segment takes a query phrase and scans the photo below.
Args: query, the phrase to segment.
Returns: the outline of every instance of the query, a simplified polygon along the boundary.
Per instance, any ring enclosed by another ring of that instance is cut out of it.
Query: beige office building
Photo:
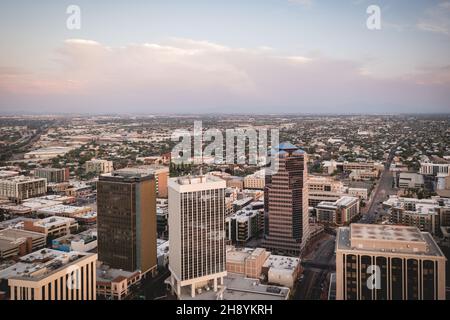
[[[85,164],[86,168],[86,173],[90,173],[91,172],[99,174],[111,173],[113,170],[113,162],[111,161],[97,159],[93,159],[89,161],[88,160]]]
[[[336,300],[445,300],[446,290],[445,271],[446,258],[430,234],[413,227],[400,226],[353,224],[349,227],[338,228],[336,248]]]
[[[244,188],[247,189],[255,189],[264,190],[265,184],[265,176],[266,172],[263,168],[262,170],[258,171],[251,175],[246,176],[244,179]]]
[[[71,218],[62,217],[56,216],[46,218],[42,219],[31,219],[25,220],[23,225],[23,229],[28,231],[37,232],[43,234],[47,237],[52,237],[57,238],[69,234],[73,231],[78,230],[78,224],[75,219]]]
[[[20,202],[24,199],[41,196],[46,194],[47,190],[47,180],[44,178],[34,178],[23,176],[16,176],[0,180],[0,198],[7,198],[11,200]]]
[[[226,183],[223,179],[210,175],[193,177],[173,178],[169,179],[169,234],[170,240],[169,263],[169,269],[171,273],[171,281],[172,289],[180,299],[184,287],[189,287],[191,298],[205,288],[211,288],[217,292],[218,284],[223,285],[223,278],[227,275],[226,266],[225,227],[225,195]]]
[[[68,253],[60,251],[48,249],[43,249],[22,257],[19,262],[8,268],[0,271],[0,281],[7,281],[9,288],[9,295],[11,300],[96,300],[96,266],[97,254],[90,253],[70,252]]]
[[[334,202],[321,202],[316,208],[317,216],[317,220],[322,223],[327,223],[337,225],[343,225],[349,223],[359,215],[360,211],[359,202],[361,201],[356,197],[345,196],[340,198]]]
[[[335,201],[345,194],[345,188],[342,182],[335,179],[331,177],[321,176],[309,176],[307,181],[308,187],[309,201],[309,206],[316,207],[319,203],[324,201],[331,202]]]

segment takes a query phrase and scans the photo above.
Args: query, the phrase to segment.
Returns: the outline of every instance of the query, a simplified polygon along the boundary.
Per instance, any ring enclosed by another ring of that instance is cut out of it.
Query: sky
[[[448,113],[450,109],[450,1],[440,0],[239,0],[149,0],[145,1],[81,0],[1,0],[0,5],[0,113],[325,113]],[[366,23],[369,15],[366,11],[371,4],[381,8],[381,30],[368,30]],[[70,15],[65,12],[70,4],[80,7],[80,30],[69,30],[65,24]]]

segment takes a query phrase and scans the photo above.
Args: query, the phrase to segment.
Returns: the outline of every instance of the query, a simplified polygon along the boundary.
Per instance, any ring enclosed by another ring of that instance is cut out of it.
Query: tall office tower
[[[421,232],[415,227],[384,225],[353,224],[349,227],[342,227],[338,229],[336,247],[336,300],[444,300],[446,293],[445,269],[446,258],[430,234],[425,232]]]
[[[263,242],[263,246],[272,251],[286,254],[299,255],[308,239],[309,233],[308,198],[307,175],[307,154],[296,146],[287,142],[281,144],[273,150],[277,153],[276,160],[278,163],[278,172],[266,176],[265,199],[266,224],[265,227],[265,238]]]
[[[183,287],[190,286],[190,294],[193,298],[198,290],[207,287],[212,288],[217,291],[218,279],[223,286],[223,278],[226,274],[225,221],[225,197],[226,181],[211,175],[203,176],[175,178],[169,179],[169,237],[170,241],[169,262],[169,268],[171,272],[171,279],[172,289],[181,299]]]
[[[131,169],[123,172],[100,176],[97,187],[98,250],[99,260],[113,268],[126,270],[131,272],[139,270],[144,274],[155,271],[157,266],[156,221],[156,201],[154,176],[139,172],[135,172]]]

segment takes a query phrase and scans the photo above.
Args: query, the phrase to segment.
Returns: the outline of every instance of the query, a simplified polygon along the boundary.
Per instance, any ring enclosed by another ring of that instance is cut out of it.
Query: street
[[[317,300],[321,299],[324,287],[323,285],[330,271],[335,270],[335,257],[334,253],[335,249],[335,236],[327,234],[325,240],[321,239],[318,241],[323,241],[310,244],[314,247],[317,246],[312,252],[303,259],[302,266],[304,270],[302,279],[297,284],[294,296],[294,300]]]

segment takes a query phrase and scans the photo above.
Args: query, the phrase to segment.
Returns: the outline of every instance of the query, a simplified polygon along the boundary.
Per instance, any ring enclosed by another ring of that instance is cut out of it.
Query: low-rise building
[[[64,252],[56,250],[46,249],[42,249],[27,255],[20,258],[19,262],[7,268],[0,271],[0,286],[5,287],[5,281],[8,288],[10,300],[96,300],[96,274],[95,270],[97,258],[97,254],[92,253],[70,252]]]
[[[396,196],[391,196],[388,200],[383,203],[383,206],[389,210],[389,222],[393,224],[398,224],[408,226],[416,226],[419,230],[428,232],[434,235],[441,235],[441,226],[450,226],[450,199],[435,197],[428,199],[405,198]]]
[[[17,229],[7,228],[9,229],[0,230],[0,259],[5,259],[17,256],[22,256],[37,250],[45,247],[46,243],[46,236],[40,233]]]
[[[100,174],[111,173],[113,170],[113,163],[112,161],[97,159],[93,159],[85,162],[86,173],[93,173]]]
[[[360,211],[360,207],[359,206],[360,202],[359,198],[347,196],[344,196],[334,202],[321,202],[316,208],[317,216],[317,220],[322,223],[327,223],[337,225],[343,225],[351,222],[355,217],[359,215]]]
[[[366,188],[348,188],[348,195],[353,197],[357,197],[362,200],[367,200],[368,198],[368,189]]]
[[[308,196],[309,206],[316,207],[319,203],[324,201],[331,202],[338,200],[339,198],[343,196],[345,192],[345,188],[342,182],[335,179],[331,177],[321,176],[308,176]]]
[[[21,176],[15,176],[10,178],[0,179],[0,197],[7,198],[11,200],[19,202],[24,199],[41,196],[46,194],[47,190],[47,183],[46,179],[42,178],[36,178]]]
[[[42,214],[46,216],[53,216],[70,217],[72,218],[76,216],[91,212],[92,211],[92,207],[81,207],[59,204],[57,205],[40,209],[36,212],[39,214]]]
[[[270,252],[268,252],[263,248],[236,248],[233,246],[227,246],[226,263],[226,269],[228,273],[232,273],[241,275],[247,278],[257,279],[261,279],[263,265],[270,254]]]
[[[28,152],[24,155],[24,159],[37,159],[44,160],[54,158],[58,156],[62,156],[64,155],[78,146],[72,146],[68,147],[62,146],[54,146],[52,147],[47,147]]]
[[[424,186],[424,179],[422,175],[421,174],[406,172],[400,172],[398,176],[397,186],[400,188],[412,188],[410,189],[419,188],[423,188]]]
[[[23,228],[24,230],[36,232],[44,234],[48,238],[50,237],[55,238],[63,236],[69,234],[78,228],[78,224],[75,219],[71,218],[62,217],[56,216],[40,219],[28,219],[23,221]]]
[[[35,177],[43,178],[47,179],[47,183],[60,183],[69,181],[70,174],[69,172],[69,168],[38,168],[34,170],[34,173]]]
[[[276,255],[270,255],[263,265],[263,273],[267,276],[267,280],[269,284],[274,284],[279,285],[290,288],[293,288],[301,270],[300,265],[300,260],[299,258]]]
[[[424,175],[441,176],[446,176],[450,175],[450,161],[446,159],[435,156],[431,157],[423,160],[426,160],[421,162],[420,163],[421,167],[419,173]]]
[[[203,287],[197,289],[197,295],[193,298],[187,290],[182,290],[179,298],[182,300],[267,300],[265,301],[274,300],[288,300],[291,292],[290,288],[278,286],[262,284],[259,279],[246,278],[241,275],[231,273],[223,278],[224,283],[219,288],[217,292],[216,292],[206,285]]]
[[[125,298],[132,293],[133,287],[140,283],[142,276],[141,272],[138,269],[134,272],[125,271],[120,269],[114,269],[100,262],[97,262],[96,277],[96,291],[98,296],[105,299],[116,300],[121,300]]]
[[[88,252],[93,250],[97,248],[97,229],[92,229],[76,234],[69,234],[59,238],[52,240],[52,249],[68,252],[73,251],[84,252]]]
[[[266,171],[267,170],[263,169],[259,171],[258,171],[253,174],[249,175],[244,178],[244,188],[247,189],[256,189],[263,190],[265,186],[265,181]]]
[[[225,222],[226,237],[233,243],[244,243],[252,238],[256,236],[261,232],[259,220],[261,217],[260,211],[256,210],[247,210],[243,209],[230,216],[226,217]]]
[[[246,198],[239,199],[234,201],[233,204],[233,208],[234,212],[241,210],[248,205],[253,201],[253,198],[251,197],[244,197]]]
[[[380,173],[378,170],[360,170],[354,169],[356,170],[352,170],[349,175],[349,178],[356,181],[367,180],[374,180],[378,178]]]

